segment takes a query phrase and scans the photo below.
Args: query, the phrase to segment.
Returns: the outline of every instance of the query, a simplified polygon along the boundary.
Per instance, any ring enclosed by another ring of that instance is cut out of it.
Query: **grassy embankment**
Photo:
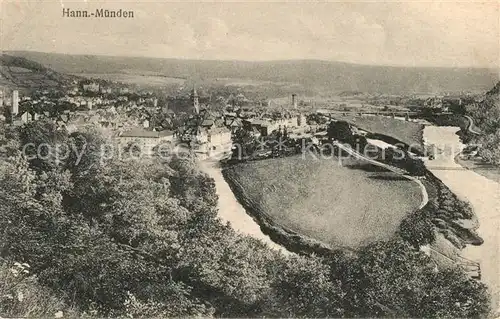
[[[359,160],[351,159],[343,160],[340,165],[337,159],[304,159],[298,155],[285,158],[264,160],[238,164],[224,169],[224,176],[246,209],[256,217],[265,228],[276,226],[293,237],[298,234],[305,235],[309,242],[318,246],[318,242],[327,244],[327,247],[345,247],[355,249],[373,241],[389,239],[398,229],[399,224],[406,215],[419,207],[421,195],[418,185],[400,176]],[[301,246],[298,238],[294,238],[294,246]],[[283,238],[272,238],[285,245],[290,243],[282,242]],[[296,251],[298,247],[289,247]]]
[[[427,171],[425,177],[422,181],[428,193],[430,203],[423,210],[431,210],[432,214],[429,215],[437,233],[445,236],[456,248],[463,248],[467,244],[479,244],[483,241],[475,232],[477,225],[470,221],[463,223],[464,220],[474,219],[475,215],[469,205],[456,197],[442,181],[435,177],[431,172]],[[423,124],[395,119],[389,117],[341,115],[339,119],[348,121],[360,128],[376,134],[372,137],[394,144],[400,142],[411,146],[414,151],[420,151],[424,150],[423,141]],[[443,115],[433,117],[433,125],[444,126],[457,126],[461,128],[465,131],[467,127],[468,122],[465,117],[457,115]]]
[[[361,129],[365,130],[373,134],[373,138],[379,139],[391,144],[400,143],[404,143],[406,147],[411,146],[413,153],[422,154],[424,149],[423,144],[423,125],[418,123],[405,121],[388,117],[372,116],[366,116],[344,115],[335,115],[336,119],[349,122]]]
[[[421,214],[421,218],[428,220],[438,239],[447,238],[458,250],[468,244],[480,244],[481,240],[474,231],[476,227],[473,212],[469,205],[461,201],[438,179],[428,171],[422,180],[429,197],[429,202],[421,211],[416,211],[419,204],[420,193],[417,185],[395,174],[354,159],[344,160],[340,166],[337,160],[304,160],[299,156],[286,158],[264,160],[227,167],[224,171],[224,175],[237,197],[270,236],[274,240],[294,251],[314,251],[321,252],[333,247],[347,247],[355,249],[369,242],[389,238],[397,232],[401,222],[410,213]],[[394,126],[397,138],[409,144],[420,141],[423,127],[419,124],[388,118],[362,118],[364,126],[357,124],[364,129],[370,124],[369,129],[391,135],[389,129]],[[406,237],[419,236],[418,230],[411,230]]]

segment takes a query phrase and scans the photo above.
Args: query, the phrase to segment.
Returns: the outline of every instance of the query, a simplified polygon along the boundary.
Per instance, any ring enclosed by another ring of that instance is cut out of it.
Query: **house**
[[[21,123],[23,123],[25,124],[29,122],[36,121],[45,116],[42,115],[44,114],[41,114],[31,111],[32,112],[26,111],[17,116],[17,119],[21,121]]]
[[[31,114],[30,114],[27,112],[23,112],[20,116],[21,122],[23,123],[27,123],[31,121],[32,119]]]
[[[214,120],[210,119],[206,119],[201,123],[201,127],[206,128],[204,129],[209,129],[213,127],[215,123]]]
[[[100,87],[98,83],[89,83],[87,84],[83,84],[82,88],[83,88],[84,91],[97,92],[98,92]]]
[[[201,127],[199,127],[191,132],[191,147],[193,150],[199,157],[204,158],[216,155],[230,152],[232,145],[232,133],[228,128],[224,127],[212,127],[208,129]]]
[[[152,155],[155,147],[162,144],[173,143],[175,140],[175,133],[171,131],[153,131],[145,130],[141,128],[134,128],[123,132],[118,135],[119,143],[123,146],[131,144],[135,146],[140,148],[142,153],[148,155]]]
[[[242,127],[242,123],[240,119],[238,118],[234,118],[230,119],[226,118],[224,123],[226,127],[227,127],[233,132]]]

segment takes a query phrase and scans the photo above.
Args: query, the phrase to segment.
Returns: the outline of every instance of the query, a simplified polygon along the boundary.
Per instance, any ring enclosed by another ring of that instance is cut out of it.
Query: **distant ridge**
[[[9,51],[8,54],[26,58],[63,73],[114,73],[134,70],[138,72],[156,72],[170,77],[211,79],[216,78],[243,78],[264,81],[289,82],[298,83],[308,89],[323,93],[332,93],[344,91],[359,91],[363,92],[395,94],[406,93],[431,93],[470,91],[485,91],[492,87],[498,80],[498,70],[479,68],[441,68],[419,67],[374,66],[316,60],[290,60],[257,62],[237,61],[193,60],[140,57],[103,56],[87,55],[72,55],[23,51]]]
[[[35,89],[47,89],[59,87],[68,83],[71,80],[75,77],[59,73],[47,67],[43,64],[21,56],[13,55],[2,53],[0,56],[0,87],[4,88],[25,90],[29,91]]]

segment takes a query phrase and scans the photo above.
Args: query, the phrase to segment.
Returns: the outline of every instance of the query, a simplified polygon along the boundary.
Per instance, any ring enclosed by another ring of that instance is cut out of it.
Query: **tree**
[[[350,143],[352,141],[354,133],[352,127],[352,125],[345,121],[339,121],[335,122],[330,122],[327,129],[327,136],[331,139],[340,140],[338,141]]]
[[[473,103],[466,106],[467,112],[474,120],[474,124],[481,129],[481,135],[473,137],[472,142],[482,145],[480,146],[479,155],[489,162],[495,165],[500,165],[500,82],[498,82],[486,95],[484,100],[479,103]]]
[[[463,317],[464,318],[476,318],[483,317],[490,312],[490,296],[485,285],[480,282],[465,275],[461,269],[452,268],[450,269],[443,269],[436,272],[430,272],[426,274],[426,285],[424,288],[426,293],[418,305],[420,317],[430,317],[453,318]]]
[[[278,307],[277,312],[279,316],[286,317],[338,317],[344,314],[342,303],[344,295],[341,285],[341,280],[337,279],[331,280],[329,267],[319,259],[315,258],[294,257],[288,262],[284,266],[273,283],[274,292],[274,296],[277,300]]]
[[[66,131],[63,129],[59,129],[55,123],[50,121],[36,121],[28,123],[21,128],[19,135],[21,146],[27,157],[30,158],[29,162],[31,167],[38,171],[47,171],[57,169],[68,154],[67,141],[68,136]]]
[[[239,128],[234,134],[232,139],[234,147],[232,157],[240,160],[254,154],[257,149],[256,141],[247,129]]]
[[[67,316],[72,316],[76,315],[61,298],[39,283],[36,277],[32,275],[28,264],[16,262],[12,263],[1,260],[0,263],[0,316],[5,317],[53,317],[57,313],[61,313]]]
[[[403,316],[407,317],[448,316],[484,316],[488,298],[483,285],[465,277],[460,269],[435,274],[435,267],[429,258],[401,239],[375,243],[350,253],[338,251],[323,257],[307,256],[286,257],[270,249],[260,241],[238,234],[219,220],[217,212],[217,196],[213,179],[199,171],[193,158],[176,157],[166,160],[156,158],[137,161],[123,159],[103,160],[99,149],[107,141],[95,131],[71,134],[67,141],[78,150],[87,149],[81,157],[76,152],[61,162],[49,160],[34,162],[25,158],[12,141],[11,150],[0,157],[0,258],[29,263],[39,285],[46,291],[60,291],[59,300],[75,306],[78,315],[93,312],[100,317],[143,316],[231,316],[252,317]],[[24,142],[58,141],[44,125],[23,134]]]
[[[421,246],[426,245],[433,243],[435,239],[434,226],[432,222],[432,210],[427,207],[412,213],[403,219],[399,227],[399,233],[402,238],[412,245],[415,249],[419,249]]]
[[[489,298],[484,284],[467,277],[462,269],[436,269],[432,260],[423,253],[411,247],[410,244],[400,239],[395,239],[388,242],[369,245],[361,250],[357,259],[357,264],[360,268],[363,281],[361,293],[364,304],[360,311],[366,315],[408,317],[450,317],[448,318],[475,316],[485,316],[488,312]],[[459,291],[464,293],[460,295]]]

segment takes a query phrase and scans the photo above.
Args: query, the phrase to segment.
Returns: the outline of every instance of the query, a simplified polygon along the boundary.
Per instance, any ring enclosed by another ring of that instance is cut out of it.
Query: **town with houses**
[[[201,103],[196,88],[192,89],[189,96],[168,98],[161,105],[158,98],[151,92],[135,92],[126,87],[112,88],[87,80],[74,82],[63,92],[44,90],[37,92],[32,96],[20,94],[18,90],[1,90],[0,105],[4,111],[0,119],[8,124],[19,125],[47,118],[70,132],[76,131],[88,125],[95,125],[123,146],[132,143],[142,146],[144,154],[151,154],[156,146],[167,143],[174,145],[181,143],[188,146],[198,157],[203,159],[211,156],[231,153],[233,135],[240,130],[246,131],[254,138],[266,137],[275,132],[286,132],[289,138],[312,138],[317,131],[319,136],[325,136],[326,125],[320,126],[313,121],[307,121],[306,114],[299,111],[296,94],[292,94],[290,106],[287,110],[270,112],[248,106],[249,102],[241,93],[234,97],[230,96],[227,100],[231,100],[232,104],[227,104],[223,110],[212,110],[208,104]],[[171,100],[184,102],[184,111],[179,115],[168,108]],[[219,101],[225,99],[219,96]]]
[[[216,97],[218,105],[222,103],[223,108],[211,108],[211,97],[199,96],[194,85],[188,94],[162,97],[152,91],[136,90],[123,85],[108,85],[96,81],[86,80],[72,80],[71,84],[59,90],[45,89],[22,95],[17,89],[3,88],[0,92],[0,108],[3,110],[0,119],[8,124],[19,125],[42,119],[48,119],[71,132],[76,131],[88,125],[94,125],[123,146],[132,143],[142,148],[143,154],[153,154],[155,147],[162,144],[187,146],[198,158],[203,159],[218,155],[231,155],[235,134],[243,132],[255,140],[263,138],[268,139],[274,133],[275,137],[285,136],[289,140],[299,140],[306,139],[316,145],[326,137],[327,123],[336,122],[329,109],[312,108],[305,109],[296,94],[291,94],[288,105],[279,109],[271,107],[272,100],[268,100],[265,107],[262,101],[250,101],[242,93]],[[450,97],[444,96],[436,96],[420,97],[420,102],[425,109],[434,112],[447,112],[450,104],[461,105],[463,97]],[[404,116],[406,121],[410,120],[408,110],[389,110],[386,106],[374,112],[363,112],[358,115],[369,115]],[[264,149],[253,153],[256,158],[271,154],[269,150]],[[344,107],[344,115],[351,109]]]
[[[283,3],[252,1],[0,1],[0,314],[0,318],[500,318],[500,102],[498,1],[371,1],[352,3],[329,1]]]

